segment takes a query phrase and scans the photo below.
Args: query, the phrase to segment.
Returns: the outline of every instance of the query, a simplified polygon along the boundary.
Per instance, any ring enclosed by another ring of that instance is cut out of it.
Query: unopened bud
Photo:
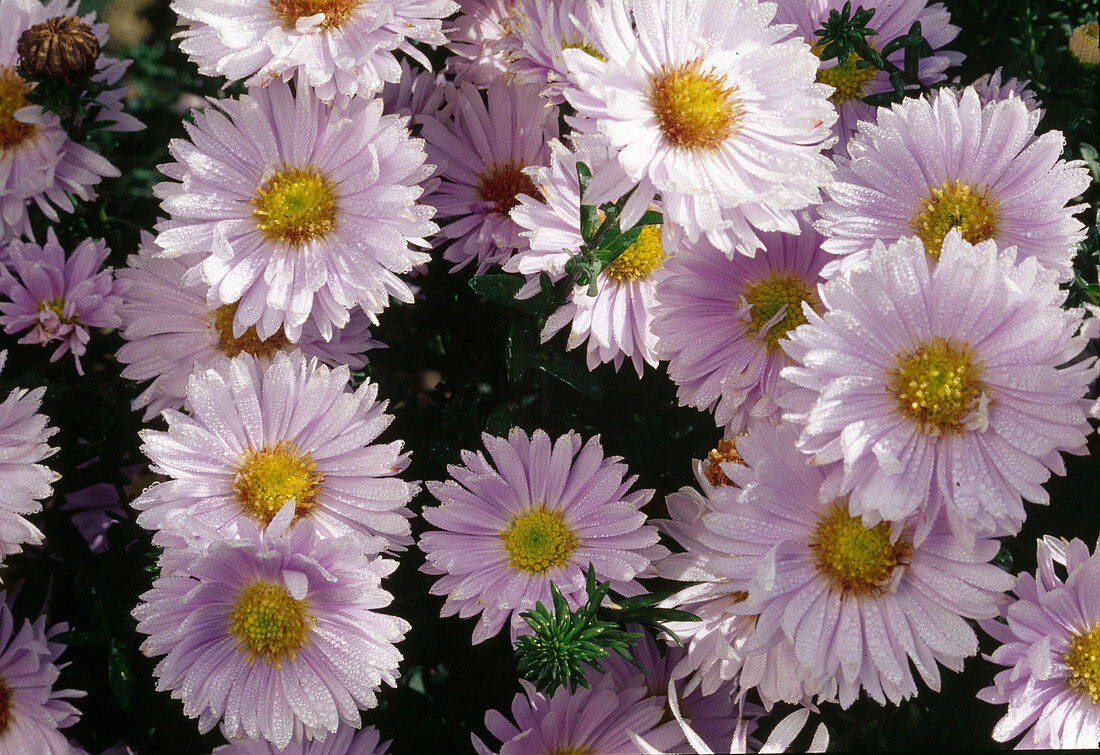
[[[100,52],[100,45],[90,26],[83,23],[75,16],[52,17],[25,30],[18,40],[17,47],[20,64],[29,76],[51,76],[61,78],[74,79],[91,74],[95,69],[95,64]]]

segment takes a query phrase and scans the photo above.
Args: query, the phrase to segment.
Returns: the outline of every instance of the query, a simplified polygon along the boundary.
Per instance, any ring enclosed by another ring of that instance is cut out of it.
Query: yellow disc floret
[[[229,617],[228,633],[237,640],[241,650],[247,653],[247,660],[251,665],[260,659],[264,664],[278,668],[282,660],[289,658],[292,662],[297,651],[309,642],[308,630],[315,621],[308,609],[306,601],[293,598],[282,585],[260,579],[247,585],[243,588]]]
[[[283,169],[278,171],[258,187],[252,203],[254,207],[253,215],[258,227],[267,239],[296,245],[327,235],[334,228],[337,211],[337,195],[334,185],[312,165],[302,168],[292,168],[284,165]]]
[[[938,188],[930,188],[929,196],[921,200],[917,214],[910,220],[910,228],[922,240],[927,254],[934,260],[938,260],[944,239],[951,228],[958,228],[963,238],[972,244],[988,240],[997,233],[999,223],[998,202],[992,197],[988,188],[976,188],[964,182],[949,178]]]
[[[661,225],[645,225],[642,229],[637,239],[606,268],[607,275],[620,282],[636,280],[645,277],[662,265],[666,255],[661,242]]]
[[[269,0],[270,6],[277,16],[283,20],[285,28],[293,28],[298,19],[324,13],[325,17],[320,25],[322,29],[331,29],[340,27],[351,15],[356,8],[363,4],[363,0]]]
[[[296,517],[305,516],[316,503],[323,481],[323,475],[316,471],[315,464],[310,454],[298,452],[297,444],[283,440],[259,450],[249,450],[243,454],[235,469],[233,488],[240,504],[246,513],[266,526],[285,504],[293,499],[296,505]]]
[[[1091,69],[1100,67],[1100,24],[1094,20],[1074,28],[1069,39],[1068,46],[1070,54],[1081,66]]]
[[[976,364],[969,345],[936,337],[931,341],[897,355],[894,368],[888,371],[888,389],[896,401],[899,411],[905,416],[917,422],[921,430],[929,434],[941,434],[945,432],[961,433],[965,430],[964,421],[978,401],[983,389],[980,379],[980,366]]]
[[[649,100],[663,135],[675,146],[690,149],[714,149],[739,130],[744,111],[741,101],[736,95],[737,87],[729,85],[725,76],[712,70],[703,72],[701,60],[697,59],[678,65],[661,67],[651,80]]]
[[[605,63],[607,58],[601,54],[592,44],[587,42],[575,33],[572,40],[568,41],[563,37],[562,49],[578,49],[582,50],[591,56]]]
[[[802,302],[808,302],[813,310],[820,311],[820,304],[814,288],[798,275],[774,272],[767,277],[750,283],[746,288],[745,299],[751,307],[750,320],[747,326],[750,337],[763,341],[769,354],[779,349],[778,342],[792,329],[808,322],[802,308]],[[762,329],[778,316],[778,320],[762,333]],[[780,317],[780,309],[786,308]]]
[[[880,595],[888,586],[897,567],[908,565],[912,550],[911,544],[902,538],[891,542],[889,525],[884,521],[870,528],[864,526],[861,518],[849,515],[846,501],[842,499],[829,505],[821,512],[809,544],[817,570],[829,581],[832,587],[845,595]]]
[[[268,357],[287,346],[289,342],[281,329],[267,339],[259,339],[255,326],[251,326],[239,337],[233,337],[233,324],[239,301],[218,308],[211,313],[214,327],[218,340],[218,349],[229,357],[234,357],[243,352],[256,357]]]
[[[1065,654],[1064,661],[1070,670],[1070,675],[1067,679],[1068,686],[1090,697],[1093,703],[1100,703],[1100,621],[1096,625],[1090,632],[1072,637],[1069,652]]]
[[[860,68],[858,64],[863,60],[860,56],[853,53],[848,55],[844,62],[828,68],[819,68],[815,81],[834,87],[834,92],[829,98],[837,104],[859,99],[866,95],[866,84],[875,77],[876,69],[872,66]],[[815,55],[819,55],[824,45],[815,45],[812,49]]]
[[[524,164],[514,160],[491,164],[482,172],[476,192],[479,199],[493,203],[495,212],[506,215],[519,203],[518,196],[522,194],[536,198],[540,195],[534,183],[528,175],[522,171]]]
[[[0,66],[0,151],[15,147],[31,136],[35,129],[34,125],[16,120],[14,114],[19,109],[29,104],[23,96],[30,88],[12,67]]]
[[[511,568],[537,574],[564,565],[579,542],[575,532],[568,526],[560,509],[547,507],[541,503],[511,518],[506,529],[499,532],[509,557]]]

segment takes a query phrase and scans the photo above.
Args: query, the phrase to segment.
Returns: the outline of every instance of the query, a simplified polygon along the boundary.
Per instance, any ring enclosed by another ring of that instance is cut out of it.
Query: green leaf
[[[527,373],[539,344],[537,328],[531,320],[522,319],[516,321],[510,326],[505,347],[506,371],[509,383],[515,385],[522,381]]]
[[[604,396],[604,388],[601,381],[594,375],[586,369],[579,367],[576,363],[557,353],[552,353],[550,355],[542,354],[534,356],[533,363],[536,368],[568,385],[572,388],[596,401],[602,400]]]
[[[111,639],[108,654],[108,677],[109,685],[117,703],[124,712],[131,712],[133,708],[133,678],[128,653],[128,649],[124,641],[117,637]]]
[[[532,315],[538,315],[542,307],[536,299],[516,299],[515,295],[523,285],[522,277],[506,274],[490,274],[475,277],[469,280],[470,287],[476,292],[487,299],[497,304],[519,310]]]

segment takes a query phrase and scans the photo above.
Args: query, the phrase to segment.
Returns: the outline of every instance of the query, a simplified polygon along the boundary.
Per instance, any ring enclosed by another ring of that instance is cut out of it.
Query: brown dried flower
[[[100,53],[100,45],[90,26],[83,23],[75,16],[52,17],[25,30],[18,40],[17,49],[21,66],[31,76],[47,75],[55,77],[73,79],[88,75],[94,71],[96,61]]]

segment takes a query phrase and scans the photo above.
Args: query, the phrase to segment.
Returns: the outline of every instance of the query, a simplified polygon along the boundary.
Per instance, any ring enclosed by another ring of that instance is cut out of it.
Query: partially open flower
[[[49,76],[72,79],[80,78],[93,73],[100,53],[100,45],[91,27],[83,23],[75,16],[57,16],[32,26],[22,33],[16,45],[20,64],[29,76]]]

